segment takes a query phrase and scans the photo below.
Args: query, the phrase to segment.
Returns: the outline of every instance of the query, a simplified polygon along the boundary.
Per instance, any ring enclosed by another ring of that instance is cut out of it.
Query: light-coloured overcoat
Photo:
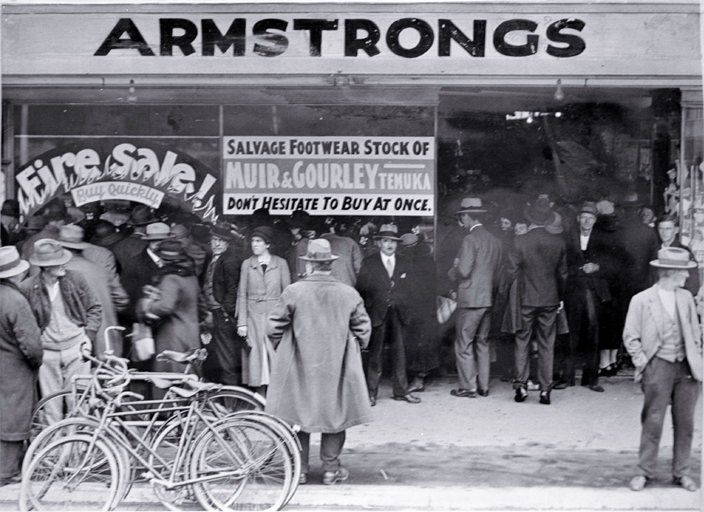
[[[371,321],[365,310],[362,298],[356,290],[328,275],[313,274],[287,288],[271,313],[267,325],[267,335],[276,349],[267,397],[266,411],[300,427],[305,432],[336,433],[371,420],[371,410],[362,365],[360,347],[366,347],[371,333]]]
[[[666,313],[660,301],[657,290],[657,284],[633,296],[630,303],[626,319],[623,335],[624,346],[632,358],[633,363],[636,367],[634,381],[639,382],[642,378],[642,374],[647,364],[655,355],[662,344],[665,331],[665,325]],[[689,291],[678,288],[675,295],[685,344],[686,356],[693,376],[697,381],[702,381],[702,342],[700,326],[693,297]]]
[[[246,385],[257,387],[268,383],[268,376],[264,371],[265,366],[264,358],[269,358],[268,365],[273,354],[273,348],[266,335],[266,322],[267,318],[283,291],[290,283],[290,273],[288,265],[284,259],[271,254],[270,262],[264,273],[258,262],[258,256],[253,256],[243,262],[241,269],[237,305],[237,327],[246,326],[249,349],[244,349],[242,363],[243,381]]]

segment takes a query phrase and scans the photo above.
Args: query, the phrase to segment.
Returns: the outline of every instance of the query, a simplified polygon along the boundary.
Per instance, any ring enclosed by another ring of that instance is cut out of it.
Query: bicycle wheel
[[[90,436],[79,434],[51,442],[32,460],[22,478],[19,503],[21,510],[110,510],[116,506],[122,490],[121,486],[119,462],[109,443],[99,439],[94,441]]]
[[[204,508],[215,511],[254,510],[271,511],[280,509],[286,501],[292,482],[292,462],[285,444],[270,426],[249,418],[229,417],[204,432],[195,443],[190,461],[191,479],[203,479],[192,486],[196,496]]]
[[[265,399],[260,395],[246,389],[235,386],[223,386],[220,390],[206,397],[207,405],[207,409],[213,413],[216,418],[220,419],[231,413],[243,411],[256,410],[263,411],[265,406]]]
[[[65,418],[67,411],[66,402],[66,398],[72,394],[72,390],[62,390],[46,396],[39,400],[36,405],[32,414],[30,437],[30,443],[46,428],[50,425],[46,412],[47,407],[51,407],[52,404],[57,404],[57,408],[59,406]]]

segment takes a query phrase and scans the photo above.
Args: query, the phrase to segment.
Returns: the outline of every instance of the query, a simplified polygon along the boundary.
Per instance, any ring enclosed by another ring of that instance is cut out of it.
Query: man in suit
[[[376,405],[379,382],[382,374],[382,366],[383,346],[387,341],[390,345],[392,358],[393,398],[413,404],[420,403],[420,399],[409,392],[409,387],[407,378],[403,330],[409,321],[409,302],[414,300],[407,283],[410,279],[408,262],[396,254],[399,239],[397,225],[385,224],[374,237],[379,240],[381,251],[363,259],[357,282],[357,288],[364,301],[366,309],[372,320],[372,332],[366,371],[366,378],[371,406]]]
[[[545,226],[553,223],[556,214],[550,209],[549,198],[541,197],[533,205],[527,206],[524,213],[530,224],[527,234],[515,238],[514,245],[509,254],[507,269],[507,287],[516,279],[522,279],[520,297],[522,327],[517,331],[515,339],[515,402],[523,402],[527,397],[527,383],[530,373],[529,356],[529,346],[534,329],[538,346],[538,377],[540,388],[540,403],[549,405],[553,373],[554,348],[556,333],[556,316],[562,305],[565,283],[567,276],[566,251],[564,240],[558,235],[547,232]]]
[[[502,250],[501,242],[482,225],[481,219],[486,210],[482,208],[481,198],[468,197],[463,200],[457,214],[469,233],[464,239],[456,259],[448,274],[451,281],[459,281],[457,296],[457,335],[455,341],[455,352],[459,381],[459,388],[451,390],[451,395],[458,397],[488,396],[489,388],[490,357],[488,339],[491,322],[491,311],[501,258]]]
[[[644,395],[644,405],[641,417],[642,430],[639,452],[638,474],[630,481],[630,489],[640,491],[648,484],[656,471],[658,450],[667,408],[671,403],[671,409],[674,438],[672,471],[675,484],[693,492],[697,490],[697,485],[689,475],[691,450],[694,428],[694,417],[702,380],[702,338],[695,304],[691,294],[682,289],[689,275],[689,269],[696,268],[696,262],[691,261],[688,252],[680,248],[667,247],[658,250],[658,259],[649,263],[657,270],[659,277],[656,284],[634,296],[628,310],[623,336],[623,342],[636,368],[635,381],[640,382]]]
[[[612,306],[612,297],[608,280],[613,277],[614,262],[606,236],[603,232],[593,229],[597,219],[597,208],[594,202],[584,201],[577,219],[577,231],[572,234],[567,249],[568,276],[566,302],[570,333],[570,342],[567,347],[564,368],[564,381],[557,383],[558,390],[574,383],[575,377],[575,354],[580,348],[585,355],[585,364],[582,375],[581,384],[596,392],[603,392],[604,388],[598,384],[599,372],[599,341],[603,310]]]

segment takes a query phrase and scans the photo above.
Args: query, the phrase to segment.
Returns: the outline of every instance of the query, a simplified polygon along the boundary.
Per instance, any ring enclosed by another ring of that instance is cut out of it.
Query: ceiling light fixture
[[[562,89],[561,83],[561,79],[557,79],[557,88],[554,95],[554,99],[557,101],[561,101],[564,100],[565,95]]]

